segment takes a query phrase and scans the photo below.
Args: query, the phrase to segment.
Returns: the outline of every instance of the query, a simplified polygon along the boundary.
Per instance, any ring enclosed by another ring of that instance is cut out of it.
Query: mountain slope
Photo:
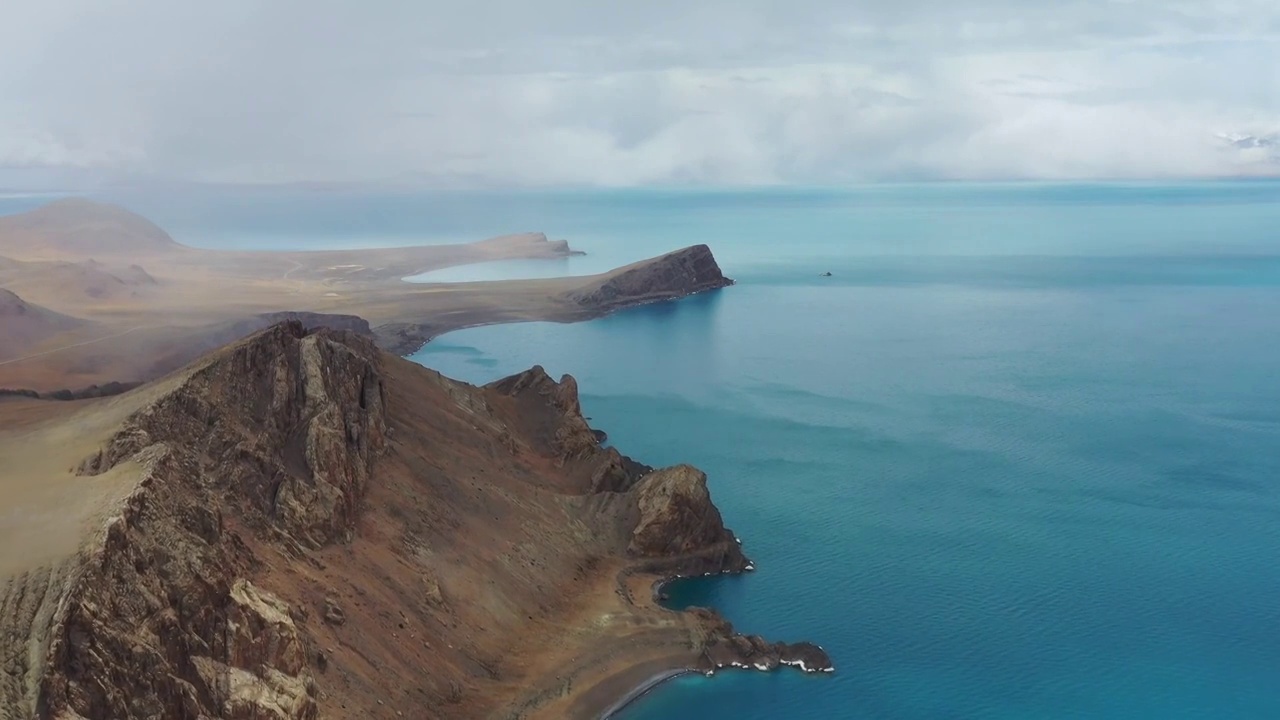
[[[28,509],[0,533],[0,719],[40,718],[592,717],[598,700],[618,694],[658,667],[775,666],[788,659],[818,670],[830,666],[816,646],[781,646],[735,635],[728,624],[708,611],[674,613],[655,606],[650,585],[665,575],[741,571],[749,565],[706,493],[705,476],[688,466],[654,471],[601,446],[581,414],[572,377],[555,382],[538,367],[484,388],[471,387],[377,350],[366,337],[324,329],[311,334],[292,321],[267,329],[150,386],[0,435],[0,456],[27,459],[0,482],[6,503]],[[54,508],[61,528],[80,531],[47,538]]]
[[[29,303],[12,291],[0,287],[0,338],[5,339],[0,345],[0,360],[20,356],[41,342],[65,332],[84,326],[85,322],[76,318],[54,312],[46,308]]]
[[[70,198],[56,201],[24,213],[0,217],[0,254],[19,259],[49,259],[147,255],[156,252],[169,252],[182,249],[165,231],[141,216],[119,207],[79,198]]]

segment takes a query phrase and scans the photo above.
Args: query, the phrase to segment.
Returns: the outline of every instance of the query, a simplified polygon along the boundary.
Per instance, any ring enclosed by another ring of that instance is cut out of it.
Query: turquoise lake
[[[1280,182],[1090,185],[935,185],[748,191],[613,191],[434,195],[280,195],[191,199],[120,196],[189,243],[221,247],[337,247],[473,239],[502,232],[542,230],[589,253],[578,259],[446,269],[422,279],[443,281],[594,272],[695,243],[709,243],[735,287],[575,325],[540,323],[462,330],[434,340],[412,359],[466,381],[485,382],[535,364],[579,378],[585,412],[620,450],[652,466],[689,461],[708,472],[713,497],[759,570],[747,576],[685,582],[674,589],[673,602],[718,607],[741,631],[823,644],[838,667],[834,676],[729,672],[668,682],[622,712],[624,720],[885,720],[1090,718],[1095,720],[1280,718]]]

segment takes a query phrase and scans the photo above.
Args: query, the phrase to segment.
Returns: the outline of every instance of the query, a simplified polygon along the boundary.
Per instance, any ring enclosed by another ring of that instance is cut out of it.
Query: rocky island
[[[458,382],[385,352],[357,331],[309,330],[295,319],[268,328],[153,383],[110,399],[63,405],[0,433],[6,506],[21,509],[0,530],[0,718],[315,718],[319,717],[518,718],[591,718],[656,670],[796,667],[813,672],[831,669],[830,662],[817,646],[776,644],[741,635],[712,610],[670,611],[654,602],[653,584],[674,576],[743,571],[750,564],[710,499],[704,474],[688,465],[655,470],[601,445],[581,413],[574,378],[552,379],[539,367],[481,388]]]

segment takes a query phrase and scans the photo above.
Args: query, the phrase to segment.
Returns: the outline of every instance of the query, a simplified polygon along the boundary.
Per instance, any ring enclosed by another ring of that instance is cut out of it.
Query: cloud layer
[[[1280,129],[1280,5],[1271,0],[1061,0],[868,0],[854,4],[833,0],[659,0],[614,2],[485,0],[463,3],[232,0],[200,4],[153,0],[23,0],[0,30],[0,167],[216,182],[388,182],[484,185],[581,185],[829,183],[932,178],[1103,178],[1254,175],[1280,173],[1275,135]]]

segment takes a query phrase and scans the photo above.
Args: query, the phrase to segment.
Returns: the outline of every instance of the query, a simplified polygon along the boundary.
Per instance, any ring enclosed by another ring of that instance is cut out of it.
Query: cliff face
[[[624,306],[677,298],[733,285],[733,280],[724,276],[708,245],[697,245],[673,252],[658,258],[615,271],[596,285],[575,292],[572,299],[580,305],[598,311],[605,311]]]
[[[725,528],[719,511],[711,501],[704,473],[687,464],[648,473],[634,489],[640,518],[633,531],[628,550],[634,556],[645,558],[658,558],[684,576],[746,571],[749,564],[732,532]]]
[[[353,335],[324,333],[305,337],[299,324],[276,326],[199,367],[176,389],[132,416],[101,452],[85,460],[80,471],[90,477],[129,461],[142,465],[142,479],[67,592],[63,614],[56,622],[40,690],[41,714],[54,717],[119,718],[166,717],[313,718],[317,709],[305,643],[285,602],[247,579],[261,559],[244,545],[246,534],[269,540],[286,552],[320,547],[349,535],[385,431],[383,391],[372,343]]]
[[[631,579],[748,570],[748,561],[712,503],[703,473],[686,466],[655,471],[601,446],[582,416],[574,379],[552,380],[540,367],[482,388],[465,385],[378,351],[363,335],[326,329],[312,333],[292,322],[278,325],[207,358],[169,380],[77,467],[83,483],[135,471],[137,483],[105,526],[89,538],[81,554],[0,582],[0,718],[237,718],[395,717],[442,718],[564,716],[557,703],[626,652],[702,668],[791,660],[796,648],[741,637],[711,611],[673,613],[632,598]]]

